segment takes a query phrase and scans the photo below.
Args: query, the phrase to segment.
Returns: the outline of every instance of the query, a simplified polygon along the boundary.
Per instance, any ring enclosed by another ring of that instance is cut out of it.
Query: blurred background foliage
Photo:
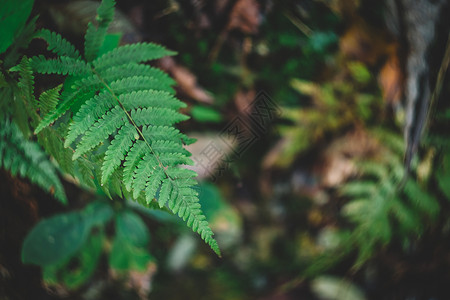
[[[2,191],[17,204],[2,202],[2,218],[16,227],[2,230],[0,265],[3,292],[12,299],[27,299],[26,282],[30,281],[29,291],[45,299],[402,299],[448,299],[450,295],[447,286],[450,281],[450,137],[448,133],[450,114],[449,101],[440,101],[409,176],[405,177],[403,162],[404,144],[402,130],[404,115],[400,102],[405,74],[399,59],[399,43],[385,26],[383,1],[333,0],[277,1],[233,0],[219,1],[131,0],[117,2],[118,13],[111,32],[122,34],[121,43],[144,41],[156,42],[178,52],[177,57],[160,59],[157,64],[177,81],[177,96],[189,105],[186,112],[193,117],[181,127],[199,140],[189,150],[198,157],[211,141],[219,142],[221,134],[236,116],[250,125],[252,101],[264,90],[279,110],[279,117],[261,132],[247,150],[236,157],[229,147],[221,149],[229,163],[215,161],[202,170],[198,165],[200,201],[223,253],[223,258],[218,258],[193,234],[168,213],[121,200],[94,199],[92,195],[66,179],[64,183],[70,204],[63,208],[25,182],[2,171]],[[36,25],[57,31],[76,44],[81,42],[87,23],[95,15],[96,1],[61,1],[41,0],[36,2],[31,16],[41,14]],[[61,246],[33,244],[31,235],[25,240],[22,260],[29,263],[40,262],[42,269],[20,265],[18,255],[24,235],[39,219],[45,219],[32,231],[71,240]],[[50,265],[63,247],[78,248],[62,264]],[[444,83],[440,100],[449,99],[449,85]],[[27,221],[18,226],[13,218],[23,218]],[[40,46],[32,44],[29,51],[38,51]],[[80,236],[70,238],[69,230]]]

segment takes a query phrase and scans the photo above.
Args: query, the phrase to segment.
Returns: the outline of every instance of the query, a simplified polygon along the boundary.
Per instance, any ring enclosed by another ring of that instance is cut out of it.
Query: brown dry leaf
[[[368,157],[374,153],[375,153],[379,146],[378,142],[365,131],[362,129],[355,129],[354,131],[350,132],[343,137],[336,140],[327,147],[322,154],[322,158],[318,161],[322,162],[316,169],[319,178],[321,178],[321,185],[324,187],[335,187],[344,182],[350,177],[356,174],[357,170],[354,162],[356,158]]]
[[[130,270],[125,274],[118,272],[113,269],[109,269],[109,273],[110,277],[114,280],[125,280],[125,285],[127,288],[135,290],[138,294],[140,299],[148,299],[148,295],[151,290],[151,286],[153,278],[157,271],[157,265],[153,262],[149,262],[145,270],[144,271]]]
[[[193,99],[203,103],[212,104],[214,101],[213,97],[202,88],[198,84],[196,76],[186,68],[176,63],[172,57],[165,57],[159,60],[159,65],[162,69],[171,74],[178,84],[180,92]]]
[[[392,105],[395,105],[399,103],[402,95],[403,87],[403,80],[404,80],[398,56],[393,54],[389,58],[382,68],[379,73],[378,80],[382,90],[383,98],[386,102]]]
[[[355,20],[350,27],[341,37],[339,43],[340,50],[343,55],[351,59],[360,61],[370,65],[375,65],[381,58],[394,52],[396,48],[395,44],[390,42],[386,32],[381,31],[368,25],[365,21],[360,18],[355,18]]]
[[[214,60],[215,61],[224,42],[227,38],[229,32],[235,29],[240,31],[246,34],[255,34],[258,32],[258,28],[261,22],[260,12],[260,8],[259,3],[255,0],[238,0],[234,5],[232,9],[230,14],[228,23],[219,35],[216,40],[216,41],[211,50],[208,59],[211,64]]]
[[[137,291],[138,294],[141,299],[148,299],[148,294],[150,293],[152,280],[154,275],[156,274],[157,269],[157,265],[154,263],[148,263],[146,271],[142,272],[130,270],[128,274],[128,280],[127,285],[131,288]]]
[[[246,34],[254,34],[258,32],[258,28],[261,21],[259,8],[259,3],[255,0],[238,0],[232,9],[227,27],[227,31],[237,29]]]
[[[345,17],[354,16],[357,12],[358,7],[359,9],[360,4],[360,0],[319,0],[322,2],[326,5],[335,13],[341,16]]]

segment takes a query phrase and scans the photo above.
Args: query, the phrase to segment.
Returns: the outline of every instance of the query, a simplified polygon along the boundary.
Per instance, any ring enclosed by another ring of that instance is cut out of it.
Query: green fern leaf
[[[146,90],[156,90],[163,89],[168,92],[173,92],[172,88],[163,86],[160,88],[158,85],[158,81],[152,77],[142,76],[133,76],[131,77],[125,77],[112,82],[110,84],[111,89],[117,94],[121,94],[128,93],[135,91]]]
[[[149,108],[137,109],[131,111],[131,117],[137,125],[137,126],[148,125],[158,126],[171,125],[178,123],[178,122],[187,120],[189,117],[170,109],[154,107]]]
[[[436,199],[430,194],[423,191],[420,187],[414,180],[408,179],[404,187],[404,191],[411,203],[422,211],[426,214],[433,218],[437,216],[440,207]]]
[[[1,122],[0,133],[0,166],[10,171],[13,176],[17,174],[26,178],[48,192],[52,192],[57,199],[63,203],[67,203],[67,199],[62,185],[57,175],[56,169],[46,157],[44,153],[36,143],[26,140],[15,124],[5,120]]]
[[[183,144],[190,144],[195,141],[174,128],[176,124],[189,118],[178,111],[187,105],[174,97],[173,80],[166,74],[159,70],[139,63],[175,54],[161,46],[149,43],[143,43],[118,47],[98,57],[99,50],[114,12],[114,1],[106,0],[98,9],[98,26],[89,25],[85,38],[85,61],[78,57],[61,56],[53,60],[46,60],[42,57],[32,58],[31,65],[40,73],[53,73],[71,75],[63,87],[60,103],[44,117],[35,130],[37,134],[65,113],[73,113],[66,137],[65,146],[69,148],[76,140],[76,149],[71,159],[77,161],[86,159],[101,167],[87,168],[85,177],[91,177],[90,173],[93,169],[96,178],[100,179],[101,187],[109,197],[112,193],[130,195],[135,199],[145,198],[149,204],[156,197],[160,206],[168,206],[170,210],[183,219],[220,256],[220,251],[198,202],[198,194],[194,189],[196,173],[181,167],[193,163],[187,150],[183,148]],[[52,44],[60,40],[54,35]],[[56,50],[61,52],[62,45]]]
[[[175,55],[176,53],[168,50],[162,46],[151,43],[135,43],[137,44],[132,44],[121,46],[107,53],[98,58],[92,63],[95,69],[101,71],[102,69],[109,68],[114,66],[127,64],[134,63],[138,63],[161,58],[166,56]]]
[[[183,142],[185,145],[189,145],[195,142],[196,140],[188,137],[184,134],[183,134],[177,129],[173,127],[165,126],[154,126],[151,125],[143,127],[142,132],[145,138],[152,141],[163,140],[167,140],[174,141],[179,143]]]
[[[79,157],[88,151],[95,147],[108,137],[119,128],[125,124],[127,117],[123,111],[118,105],[100,119],[97,121],[87,133],[83,137],[81,141],[78,145],[73,156],[73,161]]]
[[[114,10],[115,0],[103,0],[97,10],[97,15],[96,20],[98,23],[97,27],[90,22],[85,36],[85,57],[88,62],[92,62],[96,58],[103,43],[110,23],[114,17]]]
[[[166,180],[163,180],[160,191],[158,197],[158,203],[160,207],[164,207],[169,200],[170,198],[170,194],[172,191],[172,185],[170,180],[168,179],[164,179]]]
[[[3,101],[12,104],[13,108],[13,117],[15,122],[26,138],[30,137],[32,131],[30,126],[39,121],[35,112],[37,108],[34,93],[34,78],[30,64],[28,59],[24,56],[18,65],[10,69],[10,71],[18,71],[20,77],[17,86],[11,85],[12,95],[5,95]],[[10,89],[7,87],[6,91]]]
[[[15,70],[19,71],[20,78],[19,81],[18,86],[21,91],[22,95],[26,98],[28,103],[34,104],[35,102],[34,91],[34,79],[33,72],[32,68],[28,59],[24,56],[21,60],[20,64],[15,68],[10,69],[13,71]]]
[[[92,163],[86,160],[80,159],[79,159],[74,162],[74,172],[75,176],[79,179],[82,185],[92,189],[96,188],[96,185],[94,181],[94,175],[93,171],[94,167]]]
[[[104,91],[99,94],[88,100],[82,105],[80,109],[77,113],[73,118],[74,122],[70,125],[68,134],[66,138],[65,145],[67,147],[80,135],[90,128],[94,123],[98,119],[102,116],[117,103],[109,91]]]
[[[148,179],[147,185],[145,189],[145,198],[147,203],[151,203],[151,202],[155,197],[158,190],[161,185],[162,181],[165,179],[165,175],[162,169],[156,169]]]
[[[72,175],[74,171],[74,167],[72,159],[73,152],[69,149],[65,148],[61,135],[52,128],[46,128],[37,135],[38,142],[44,149],[48,154],[54,158],[59,165],[61,169],[65,172]]]
[[[152,67],[148,65],[133,63],[128,63],[121,65],[115,65],[110,68],[105,69],[101,71],[101,76],[107,81],[112,81],[117,77],[119,73],[121,77],[143,76],[152,78],[152,80],[158,81],[160,91],[161,90],[166,90],[173,91],[169,88],[175,84],[175,82],[170,76],[159,69]]]
[[[419,232],[421,228],[421,221],[419,215],[415,211],[410,209],[411,208],[404,204],[402,200],[397,198],[393,201],[391,205],[392,209],[392,214],[397,220],[399,225],[406,233],[411,232]]]
[[[148,107],[161,108],[165,108],[175,110],[186,107],[187,105],[174,97],[170,94],[166,92],[161,91],[149,90],[144,90],[142,91],[133,92],[126,94],[120,95],[119,100],[123,105],[125,109],[130,110],[134,108],[144,108]]]
[[[341,195],[345,196],[354,197],[369,197],[376,192],[378,187],[377,184],[372,181],[354,181],[356,182],[351,182],[344,185],[340,190]]]
[[[169,153],[177,153],[182,154],[185,156],[191,156],[191,153],[185,149],[181,147],[178,147],[182,144],[179,141],[177,144],[177,142],[169,140],[155,140],[157,141],[151,143],[151,146],[153,150],[156,154]]]
[[[73,85],[74,89],[72,90],[63,90],[61,97],[61,101],[57,108],[46,115],[44,117],[38,125],[35,130],[36,134],[48,126],[66,112],[72,107],[83,101],[94,93],[95,89],[101,87],[101,83],[97,76],[90,76],[78,81]]]
[[[137,140],[134,144],[128,153],[125,159],[124,165],[123,176],[123,181],[127,191],[131,192],[131,189],[134,177],[133,176],[137,167],[137,166],[141,159],[144,155],[147,148],[147,145],[141,140]]]
[[[47,49],[60,56],[65,56],[77,59],[80,57],[80,53],[78,51],[71,43],[66,40],[60,35],[54,32],[50,31],[46,29],[41,29],[35,33],[34,38],[40,38],[46,41],[48,45]]]
[[[133,126],[129,125],[124,125],[119,131],[115,138],[111,143],[111,145],[106,152],[104,160],[102,167],[102,176],[101,183],[104,184],[106,183],[113,172],[119,167],[125,156],[129,151],[133,144],[133,140],[136,136],[139,137],[136,130]]]
[[[57,105],[59,101],[60,91],[62,87],[62,85],[60,85],[56,87],[43,92],[39,97],[38,106],[40,110],[41,114],[45,116],[47,114],[51,111],[55,110]]]
[[[157,167],[159,162],[155,156],[148,152],[147,152],[137,166],[134,173],[134,179],[132,185],[133,194],[133,198],[138,198],[140,193],[144,190],[147,182],[156,170],[161,169]]]
[[[33,70],[39,73],[46,74],[76,75],[90,75],[92,72],[91,68],[83,61],[71,57],[65,56],[61,56],[55,59],[46,59],[41,55],[30,59],[30,63]]]

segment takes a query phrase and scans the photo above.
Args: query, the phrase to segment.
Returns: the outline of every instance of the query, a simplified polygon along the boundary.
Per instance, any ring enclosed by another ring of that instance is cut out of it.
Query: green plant
[[[66,80],[59,105],[43,117],[35,131],[37,134],[69,110],[73,115],[65,140],[65,146],[76,145],[73,160],[83,156],[101,165],[100,181],[105,190],[109,192],[108,184],[119,186],[115,191],[120,195],[131,196],[136,200],[143,194],[148,204],[156,197],[160,207],[167,205],[174,213],[178,215],[211,246],[214,251],[219,254],[219,248],[200,208],[197,191],[193,190],[195,173],[179,166],[183,164],[193,164],[188,157],[190,153],[183,148],[182,144],[189,144],[194,141],[178,131],[173,125],[188,118],[177,111],[186,105],[174,97],[171,87],[173,80],[159,70],[140,63],[175,54],[155,44],[145,43],[121,46],[108,51],[102,52],[108,26],[114,15],[114,1],[105,0],[98,8],[97,27],[90,23],[85,38],[84,61],[72,45],[56,34],[43,30],[37,35],[47,41],[49,50],[59,55],[56,59],[45,59],[41,56],[30,58],[30,66],[39,73],[55,73],[69,76]]]
[[[23,177],[28,178],[44,190],[51,191],[54,196],[63,203],[67,203],[67,199],[62,185],[58,177],[56,167],[47,159],[46,155],[37,143],[27,140],[16,125],[8,120],[2,120],[0,127],[0,166],[10,171],[13,176],[18,174]]]
[[[109,243],[109,266],[116,271],[122,271],[133,270],[144,271],[153,259],[148,250],[150,235],[146,225],[138,214],[128,205],[122,205],[120,209],[114,211],[112,203],[101,201],[94,201],[81,210],[58,214],[50,218],[43,220],[36,225],[28,235],[24,242],[22,252],[22,258],[25,263],[33,263],[42,267],[44,280],[50,284],[61,282],[69,288],[77,288],[88,280],[95,271],[102,253],[105,249],[104,245]],[[105,233],[106,227],[110,224],[112,219],[115,230],[114,236],[110,237]]]
[[[34,28],[35,18],[25,26],[33,1],[26,2],[30,5],[28,15],[22,15],[20,26],[13,27],[15,38],[11,43],[2,40],[1,49],[6,50],[1,66],[0,80],[3,114],[0,146],[1,164],[14,174],[18,172],[52,193],[64,203],[67,199],[55,170],[72,177],[84,187],[103,192],[110,197],[130,198],[156,209],[168,209],[181,218],[220,256],[220,250],[198,202],[195,177],[196,173],[182,167],[193,163],[187,150],[182,147],[195,141],[179,131],[173,125],[189,118],[177,111],[187,105],[174,97],[173,80],[160,70],[142,63],[175,53],[155,44],[146,43],[118,46],[118,36],[106,34],[114,15],[114,0],[105,0],[98,6],[96,23],[89,23],[85,38],[83,56],[73,45],[58,34],[45,29],[36,32]],[[77,247],[61,256],[55,255],[50,262],[42,257],[30,255],[36,232],[30,234],[24,246],[24,261],[50,267],[46,269],[47,274],[54,274],[55,270],[63,268],[69,258],[77,251],[83,256],[84,251],[98,251],[98,243],[88,238],[92,226],[99,225],[98,221],[86,221],[86,215],[90,220],[98,207],[94,205],[86,208],[89,213],[81,217],[79,212],[50,220],[36,229],[40,234],[67,222],[79,234]],[[34,73],[61,75],[65,77],[63,83],[44,91],[36,100],[34,88]],[[41,55],[28,58],[22,55],[20,48],[25,48],[33,37],[44,40],[53,57],[47,58]],[[121,242],[129,234],[121,229],[129,222],[143,224],[134,217],[124,213],[118,222],[116,235],[117,243],[113,248],[123,251]],[[122,256],[113,250],[111,255],[113,264],[120,264]],[[40,151],[37,142],[53,158],[56,164]],[[13,150],[21,154],[24,159],[10,155]],[[143,247],[144,243],[138,242],[132,247]],[[137,262],[121,266],[137,267]],[[102,223],[106,222],[110,217],[104,217]],[[12,5],[10,0],[4,5]]]
[[[417,157],[410,172],[406,175],[404,161],[405,145],[400,132],[400,124],[396,124],[385,117],[380,99],[375,95],[363,93],[373,82],[370,73],[363,64],[355,62],[347,62],[347,77],[343,80],[328,82],[320,85],[296,79],[291,81],[291,86],[303,95],[308,96],[313,107],[300,108],[286,110],[283,116],[295,125],[283,124],[279,128],[284,140],[277,149],[277,158],[271,162],[276,166],[281,167],[289,166],[301,154],[330,138],[330,134],[337,135],[355,127],[363,130],[374,143],[375,151],[371,150],[360,156],[352,157],[355,170],[354,174],[343,184],[337,187],[337,193],[331,193],[337,203],[341,203],[338,215],[335,216],[336,236],[340,244],[334,249],[320,253],[305,270],[304,275],[315,276],[331,268],[350,256],[356,255],[352,269],[357,270],[370,260],[387,249],[393,242],[397,242],[406,251],[426,233],[428,229],[439,221],[441,211],[444,206],[440,199],[449,199],[449,167],[448,156],[450,144],[448,134],[434,134],[447,127],[450,114],[443,113],[434,123],[440,122],[430,130],[429,141],[422,144],[422,156]]]
[[[340,189],[340,194],[349,200],[342,208],[341,212],[343,216],[355,225],[350,240],[358,249],[358,257],[355,265],[356,269],[373,256],[376,251],[380,246],[385,247],[390,243],[392,239],[400,240],[405,247],[411,243],[411,239],[421,235],[425,231],[424,223],[432,224],[438,217],[440,205],[433,193],[425,188],[423,183],[419,183],[412,173],[402,185],[405,174],[403,159],[404,146],[403,139],[399,134],[391,133],[385,130],[379,130],[373,134],[378,137],[381,143],[385,146],[379,154],[372,160],[358,163],[358,167],[360,174],[358,178],[345,184]]]

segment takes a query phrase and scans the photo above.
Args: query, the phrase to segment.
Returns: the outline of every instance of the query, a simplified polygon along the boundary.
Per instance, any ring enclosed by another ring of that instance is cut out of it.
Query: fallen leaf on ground
[[[200,102],[210,104],[214,102],[213,97],[202,88],[198,85],[197,78],[193,73],[186,68],[176,63],[174,59],[170,57],[165,57],[159,60],[159,66],[165,71],[171,74],[178,84],[180,92],[191,98]]]

